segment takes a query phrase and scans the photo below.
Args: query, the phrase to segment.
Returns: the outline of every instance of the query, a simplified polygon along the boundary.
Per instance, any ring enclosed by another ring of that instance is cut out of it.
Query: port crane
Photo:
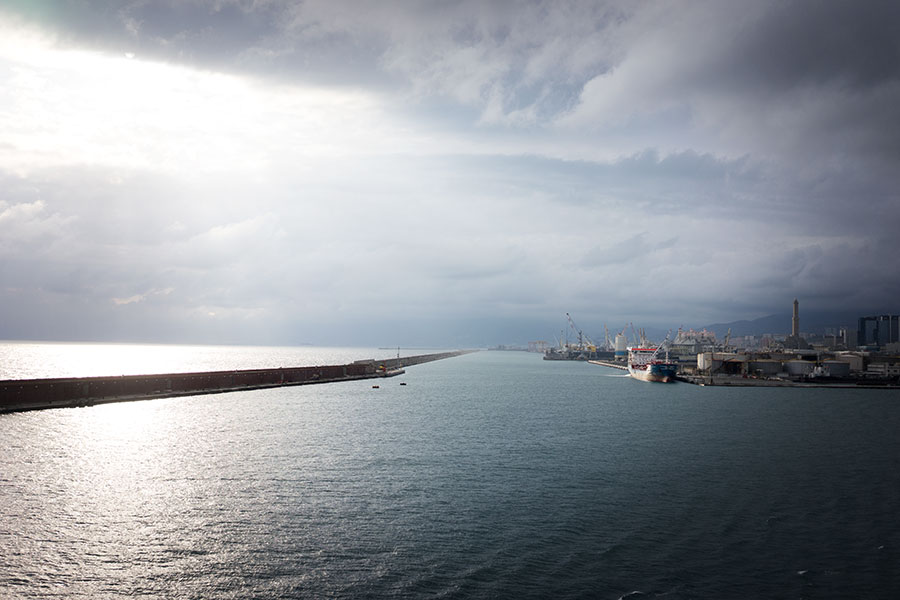
[[[644,332],[642,328],[635,329],[633,323],[630,324],[632,335],[633,340],[635,345],[642,347],[647,345],[647,341]]]
[[[654,352],[652,356],[652,360],[656,360],[656,359],[662,349],[668,345],[669,338],[671,333],[671,328],[666,334],[664,339],[657,347]]]
[[[596,345],[588,337],[584,335],[582,330],[578,329],[574,321],[567,311],[566,315],[568,322],[573,331],[576,333],[578,341],[578,349],[585,350],[592,352],[596,351]]]

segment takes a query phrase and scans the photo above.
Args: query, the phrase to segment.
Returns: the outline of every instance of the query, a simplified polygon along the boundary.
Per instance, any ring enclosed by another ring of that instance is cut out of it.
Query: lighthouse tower
[[[799,339],[800,334],[799,329],[799,304],[798,299],[795,298],[793,302],[792,328],[791,335],[794,339]]]
[[[792,327],[791,334],[785,341],[784,346],[787,349],[807,349],[811,347],[805,340],[800,337],[799,320],[799,301],[795,298],[793,302]]]

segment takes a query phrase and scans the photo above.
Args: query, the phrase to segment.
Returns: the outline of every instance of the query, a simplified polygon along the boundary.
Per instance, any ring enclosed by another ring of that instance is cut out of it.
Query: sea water
[[[520,352],[481,352],[412,367],[399,378],[317,385],[0,415],[0,598],[304,598],[658,598],[900,598],[900,392],[875,390],[720,388],[638,382],[610,369],[579,362],[542,361],[539,355]],[[247,354],[271,354],[271,349],[244,349]]]

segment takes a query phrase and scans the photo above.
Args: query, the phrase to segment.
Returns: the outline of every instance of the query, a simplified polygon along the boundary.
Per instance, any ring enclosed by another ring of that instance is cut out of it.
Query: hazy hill
[[[714,332],[718,339],[722,339],[730,328],[733,336],[758,335],[769,333],[776,333],[791,334],[791,313],[787,311],[782,314],[774,314],[751,320],[740,320],[727,323],[717,323],[704,326],[709,330]],[[812,311],[803,311],[801,306],[800,317],[800,333],[823,333],[826,328],[833,328],[848,327],[855,328],[859,317],[870,313],[862,313],[846,311],[838,312]]]
[[[755,319],[703,325],[685,325],[685,329],[692,326],[695,330],[704,328],[714,332],[718,340],[723,340],[730,328],[733,337],[751,335],[760,336],[764,334],[783,334],[787,335],[791,333],[791,312],[788,310],[783,313],[769,315]],[[860,316],[888,313],[882,311],[826,311],[804,310],[801,305],[800,314],[800,327],[801,333],[823,334],[827,328],[856,327]],[[646,326],[645,331],[651,341],[661,341],[667,333],[665,329]],[[603,333],[594,332],[592,339],[601,342],[604,338]],[[626,333],[629,344],[633,343],[633,335],[630,328]],[[615,332],[610,331],[610,335],[614,336]],[[673,328],[671,335],[676,334]]]

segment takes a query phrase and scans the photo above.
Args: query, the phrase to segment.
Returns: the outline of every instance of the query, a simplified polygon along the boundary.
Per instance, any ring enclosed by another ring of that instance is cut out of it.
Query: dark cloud
[[[649,4],[642,6],[616,2],[492,2],[407,3],[250,1],[246,0],[64,0],[60,2],[14,2],[6,9],[54,28],[63,38],[95,46],[142,52],[180,62],[286,75],[320,75],[334,69],[333,78],[362,77],[365,69],[399,73],[416,80],[432,69],[449,76],[457,69],[471,67],[463,53],[497,66],[495,82],[508,92],[507,110],[515,110],[539,100],[566,108],[586,81],[620,66],[642,44],[659,41],[670,54],[667,64],[690,86],[726,88],[758,98],[806,87],[876,88],[896,81],[900,72],[900,39],[896,34],[900,6],[888,0],[858,4],[843,2],[759,2],[750,7],[738,2]],[[691,54],[694,47],[704,55],[699,61]]]
[[[134,0],[123,2],[112,0],[64,0],[35,6],[27,2],[11,8],[19,15],[49,28],[57,34],[62,43],[100,49],[108,52],[133,54],[141,58],[251,75],[265,79],[275,78],[340,85],[383,85],[389,78],[379,70],[377,61],[385,49],[385,31],[354,27],[352,22],[341,24],[340,14],[352,14],[353,6],[324,11],[314,2],[297,3],[284,0],[251,1],[239,0]]]
[[[900,112],[896,108],[900,99],[900,37],[896,34],[900,19],[900,5],[894,2],[871,2],[856,4],[839,2],[809,3],[774,4],[752,28],[741,31],[734,43],[727,46],[718,68],[707,73],[711,86],[713,77],[735,84],[735,93],[750,96],[763,105],[770,104],[777,111],[794,102],[805,113],[797,115],[796,130],[784,135],[804,134],[807,144],[801,138],[792,149],[803,148],[806,152],[840,157],[847,160],[858,153],[865,162],[882,156],[895,163],[900,157],[897,137],[886,133],[900,128]]]
[[[722,57],[723,68],[715,74],[741,82],[744,92],[754,88],[766,90],[837,84],[853,88],[875,88],[900,77],[900,37],[896,34],[900,19],[900,5],[889,0],[876,0],[864,3],[830,2],[791,2],[773,3],[751,27],[741,28],[728,53]]]

